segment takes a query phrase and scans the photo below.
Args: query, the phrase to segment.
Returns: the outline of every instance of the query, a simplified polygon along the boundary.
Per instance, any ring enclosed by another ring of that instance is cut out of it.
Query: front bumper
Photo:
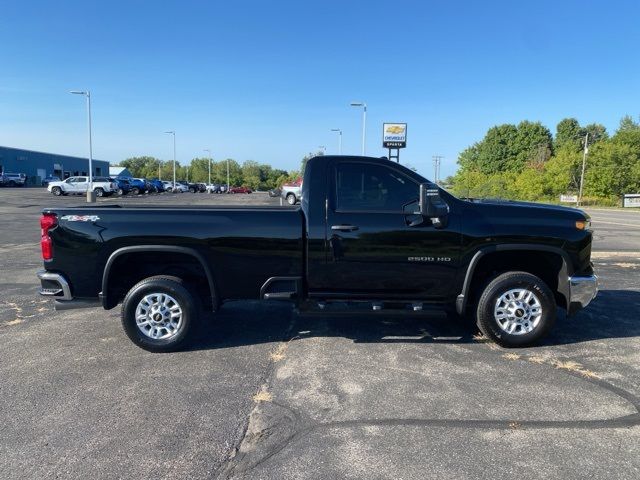
[[[586,276],[577,276],[569,277],[570,297],[569,314],[572,314],[585,307],[595,298],[598,292],[598,277],[594,274]]]

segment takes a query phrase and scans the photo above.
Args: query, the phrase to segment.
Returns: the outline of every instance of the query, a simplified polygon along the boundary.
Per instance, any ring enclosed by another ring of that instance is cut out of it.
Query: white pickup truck
[[[48,184],[47,190],[56,196],[74,194],[86,194],[89,187],[89,178],[86,176],[75,176],[67,178],[63,181],[55,181]],[[106,177],[94,177],[93,180],[92,189],[98,197],[114,194],[117,190],[117,185],[108,178]]]

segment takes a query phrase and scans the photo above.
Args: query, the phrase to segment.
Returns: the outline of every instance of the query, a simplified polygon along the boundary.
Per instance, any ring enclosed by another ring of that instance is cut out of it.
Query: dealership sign
[[[623,195],[623,207],[627,208],[640,207],[640,194],[627,194]]]
[[[405,148],[406,146],[407,123],[383,123],[383,148]]]
[[[573,194],[564,194],[560,195],[560,202],[567,203],[577,203],[578,201],[578,196]]]

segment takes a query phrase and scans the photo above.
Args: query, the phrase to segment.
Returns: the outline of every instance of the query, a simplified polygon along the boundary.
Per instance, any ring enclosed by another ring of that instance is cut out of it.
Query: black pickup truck
[[[413,311],[437,304],[475,320],[485,335],[505,347],[530,345],[547,333],[555,322],[557,307],[565,309],[569,315],[586,306],[597,294],[597,280],[590,260],[592,236],[589,216],[577,209],[518,202],[460,200],[402,165],[378,157],[325,156],[309,159],[305,172],[300,207],[173,207],[169,208],[105,206],[44,209],[41,219],[42,250],[45,269],[39,272],[41,294],[54,298],[56,310],[100,305],[108,310],[122,303],[122,322],[127,335],[138,345],[152,351],[174,350],[185,344],[202,309],[216,312],[227,299],[292,300],[302,310],[341,306],[364,302],[374,310],[397,308]]]

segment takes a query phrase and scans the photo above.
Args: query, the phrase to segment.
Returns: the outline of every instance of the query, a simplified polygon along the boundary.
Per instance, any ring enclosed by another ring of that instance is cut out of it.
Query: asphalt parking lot
[[[200,339],[189,351],[155,355],[134,347],[121,330],[118,310],[89,309],[55,312],[49,300],[38,298],[35,272],[40,266],[38,217],[43,206],[84,204],[83,197],[54,197],[39,189],[0,189],[0,383],[0,478],[405,478],[640,478],[640,212],[590,209],[595,232],[594,261],[601,280],[601,293],[588,309],[569,319],[560,318],[552,335],[539,347],[506,351],[477,337],[473,329],[436,311],[406,317],[383,312],[346,316],[296,315],[290,307],[275,303],[258,307],[254,302],[227,303],[216,318],[202,326]],[[279,204],[265,194],[240,195],[168,194],[142,198],[100,199],[99,203],[190,204]]]

